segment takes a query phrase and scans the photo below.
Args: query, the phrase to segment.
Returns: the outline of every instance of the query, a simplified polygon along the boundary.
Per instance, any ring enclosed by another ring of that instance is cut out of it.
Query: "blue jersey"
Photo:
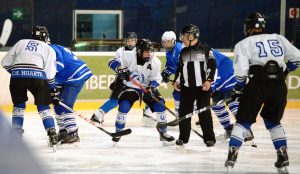
[[[54,44],[51,44],[51,47],[55,50],[56,54],[57,68],[57,72],[55,78],[57,85],[71,84],[83,81],[85,81],[91,77],[92,73],[84,62],[78,58],[68,49],[62,46]]]
[[[236,83],[236,78],[234,74],[233,63],[233,61],[228,57],[213,49],[212,50],[213,54],[216,60],[217,68],[217,76],[215,79],[215,80],[212,85],[212,89],[213,91],[216,90],[222,92],[228,91],[233,89]]]
[[[174,47],[171,51],[167,51],[166,54],[166,60],[167,58],[166,62],[165,69],[171,73],[169,74],[175,74],[178,66],[179,60],[178,62],[180,51],[181,53],[182,47],[182,43],[180,42],[176,42],[175,46]]]

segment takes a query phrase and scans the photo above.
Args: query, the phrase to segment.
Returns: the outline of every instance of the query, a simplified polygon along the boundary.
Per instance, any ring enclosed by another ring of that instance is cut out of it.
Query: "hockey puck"
[[[251,147],[253,147],[257,148],[257,145],[256,144],[252,144]]]

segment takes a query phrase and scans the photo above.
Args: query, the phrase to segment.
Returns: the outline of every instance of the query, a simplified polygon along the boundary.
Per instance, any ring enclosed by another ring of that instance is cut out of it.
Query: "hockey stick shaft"
[[[149,91],[142,86],[141,84],[130,77],[129,76],[129,80],[132,82],[141,89],[144,93],[148,93]],[[160,100],[153,96],[153,98],[156,102],[160,104],[173,115],[175,116],[176,114],[170,109],[162,102]]]
[[[167,123],[162,123],[157,126],[162,127],[163,127],[167,125],[168,126],[177,126],[179,123],[180,122],[187,119],[192,117],[193,115],[193,113],[190,113],[186,115],[185,116],[180,118]],[[231,100],[231,98],[228,98],[226,99],[218,101],[220,102],[214,103],[213,104],[202,108],[195,111],[194,110],[195,114],[197,114],[207,111],[212,108],[212,107],[220,104]]]
[[[74,110],[65,104],[63,102],[59,101],[59,104],[65,108],[66,109],[73,113],[74,113],[83,119],[87,122],[96,127],[105,133],[111,136],[112,137],[117,137],[127,135],[131,133],[131,129],[126,129],[122,131],[114,133],[112,133],[103,128],[99,125],[99,123],[94,122],[87,118],[83,116],[79,113]]]

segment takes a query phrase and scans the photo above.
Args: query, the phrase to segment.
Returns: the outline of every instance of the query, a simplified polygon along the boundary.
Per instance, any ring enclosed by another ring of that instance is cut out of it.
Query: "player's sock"
[[[229,143],[230,148],[232,146],[239,148],[242,144],[243,143],[245,138],[244,136],[245,136],[247,132],[247,128],[250,129],[250,125],[252,124],[247,124],[235,123],[235,124],[232,131]]]
[[[286,137],[284,130],[284,129],[280,123],[273,123],[265,119],[264,118],[264,122],[267,129],[269,130],[273,144],[276,150],[283,146],[287,146],[287,142]]]
[[[227,103],[227,104],[229,108],[229,109],[235,118],[237,113],[239,102],[233,101],[230,102]]]
[[[20,103],[22,104],[14,104],[12,115],[12,124],[13,128],[18,129],[22,129],[24,120],[24,112],[26,107],[25,103]]]
[[[212,107],[212,109],[218,118],[218,119],[220,123],[223,127],[225,129],[226,129],[230,126],[231,122],[230,124],[230,119],[228,111],[227,112],[225,105],[223,104],[219,104],[221,105],[216,105]]]
[[[37,108],[38,111],[40,116],[41,116],[45,129],[55,128],[55,123],[50,107],[46,105],[38,105]]]

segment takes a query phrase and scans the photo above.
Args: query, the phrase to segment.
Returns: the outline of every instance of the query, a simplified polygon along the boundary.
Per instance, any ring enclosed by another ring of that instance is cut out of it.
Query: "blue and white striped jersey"
[[[73,54],[70,50],[62,46],[55,44],[51,44],[50,46],[55,50],[56,54],[57,67],[57,71],[56,76],[55,75],[57,85],[69,84],[78,82],[79,81],[85,81],[91,77],[92,73],[85,63],[80,59]]]
[[[179,58],[180,53],[183,47],[182,43],[180,42],[176,42],[176,44],[172,50],[173,51],[167,51],[166,54],[166,62],[165,69],[171,74],[169,75],[174,74],[176,73],[179,62],[178,60]]]

